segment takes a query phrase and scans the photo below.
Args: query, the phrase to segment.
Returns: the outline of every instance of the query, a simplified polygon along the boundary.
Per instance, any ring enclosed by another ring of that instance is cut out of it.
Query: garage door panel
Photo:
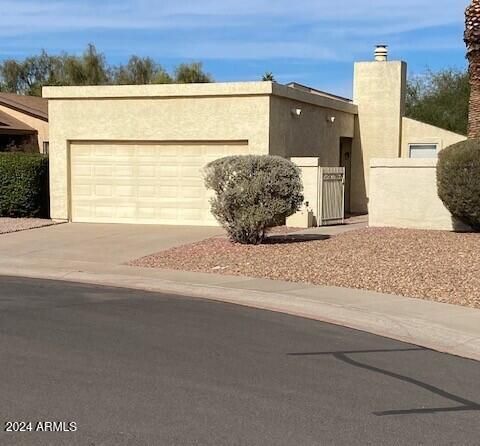
[[[71,170],[72,170],[72,178],[78,179],[80,177],[91,177],[93,172],[93,167],[92,165],[88,165],[82,164],[76,163],[78,164],[74,164]]]
[[[102,198],[107,197],[109,198],[113,196],[113,186],[109,185],[97,184],[94,187],[94,195],[97,197]]]
[[[120,178],[124,177],[126,178],[130,178],[134,176],[135,168],[131,164],[127,163],[123,164],[117,163],[114,167],[114,175],[116,178]],[[151,165],[149,168],[152,169]]]
[[[159,186],[157,189],[158,193],[155,195],[161,197],[165,199],[171,198],[176,199],[177,197],[180,198],[179,195],[179,187],[177,186],[173,186],[169,185],[171,186]]]
[[[179,166],[171,164],[164,164],[166,165],[157,166],[156,172],[156,176],[162,178],[178,178],[180,173],[179,168]]]
[[[155,185],[151,185],[147,184],[148,185],[139,185],[138,188],[138,194],[139,200],[141,197],[145,197],[146,199],[151,198],[158,196],[157,188]]]
[[[186,199],[201,199],[203,194],[203,192],[200,187],[193,187],[187,188],[183,187],[185,188],[181,188],[181,195]]]
[[[209,198],[213,195],[211,191],[206,191],[203,182],[202,169],[210,161],[228,155],[248,153],[248,146],[236,144],[173,144],[99,143],[71,143],[71,182],[72,220],[80,222],[103,222],[202,225],[218,225],[210,212]]]

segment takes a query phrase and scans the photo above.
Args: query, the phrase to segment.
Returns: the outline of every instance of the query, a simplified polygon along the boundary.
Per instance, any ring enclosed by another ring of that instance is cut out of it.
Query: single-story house
[[[53,219],[80,222],[151,223],[164,224],[207,225],[217,224],[209,212],[209,194],[204,188],[201,170],[211,160],[232,154],[270,154],[294,159],[308,167],[346,167],[345,207],[348,212],[365,214],[368,210],[368,179],[370,158],[433,157],[441,149],[466,137],[406,118],[405,111],[407,67],[403,61],[388,61],[386,46],[378,46],[374,61],[355,63],[353,101],[297,84],[283,85],[273,82],[217,83],[207,84],[68,87],[45,87],[42,94],[49,100],[50,126],[50,171],[51,215]],[[304,178],[305,196],[314,212],[318,212],[318,181],[313,177]]]
[[[13,147],[33,152],[48,153],[49,147],[48,102],[45,98],[7,93],[0,92],[0,152]]]

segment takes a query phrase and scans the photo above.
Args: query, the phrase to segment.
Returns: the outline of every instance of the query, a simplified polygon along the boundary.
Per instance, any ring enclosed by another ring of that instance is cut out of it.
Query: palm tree
[[[465,33],[464,38],[467,48],[467,57],[469,61],[469,74],[471,90],[469,108],[469,121],[468,138],[480,138],[480,0],[472,0],[465,13],[466,18],[465,23]]]
[[[268,81],[275,82],[275,78],[273,73],[271,72],[267,72],[263,75],[262,80],[263,81]]]

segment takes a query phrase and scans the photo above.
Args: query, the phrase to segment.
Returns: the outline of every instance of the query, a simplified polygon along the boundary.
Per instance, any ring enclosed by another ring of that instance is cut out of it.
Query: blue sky
[[[0,58],[22,58],[44,49],[52,53],[66,52],[80,54],[89,42],[94,43],[112,64],[125,62],[131,54],[150,56],[169,69],[182,61],[203,61],[206,69],[219,81],[258,80],[265,71],[272,71],[279,82],[296,81],[338,94],[351,96],[352,63],[357,60],[371,60],[375,43],[389,43],[392,58],[407,60],[410,74],[423,72],[427,68],[465,67],[465,52],[462,39],[464,10],[469,0],[142,0],[0,0],[2,15]]]

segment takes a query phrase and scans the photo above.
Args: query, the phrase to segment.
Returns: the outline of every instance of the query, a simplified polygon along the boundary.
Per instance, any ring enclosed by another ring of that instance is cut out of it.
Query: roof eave
[[[27,115],[35,117],[48,122],[48,113],[45,113],[38,110],[33,109],[29,107],[21,105],[13,101],[4,98],[0,98],[0,105],[2,105],[13,110],[20,112]]]

